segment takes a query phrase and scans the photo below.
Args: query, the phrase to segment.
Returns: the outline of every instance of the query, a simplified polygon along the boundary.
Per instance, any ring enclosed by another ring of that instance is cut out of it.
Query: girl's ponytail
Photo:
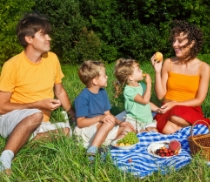
[[[117,60],[115,66],[114,74],[117,79],[116,83],[115,81],[114,84],[115,94],[115,98],[119,97],[120,93],[121,95],[122,90],[125,85],[126,83],[127,85],[128,78],[132,73],[133,75],[133,69],[134,71],[133,64],[138,62],[136,62],[136,61],[132,59],[127,59],[121,58]]]
[[[115,94],[114,97],[116,98],[120,97],[119,96],[122,92],[122,86],[119,81],[115,81],[113,85],[114,85],[114,90]]]

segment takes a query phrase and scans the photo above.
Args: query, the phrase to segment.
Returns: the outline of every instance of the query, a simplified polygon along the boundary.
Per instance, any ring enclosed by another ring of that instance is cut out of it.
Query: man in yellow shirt
[[[62,81],[63,75],[59,61],[55,53],[49,52],[51,39],[49,33],[51,30],[51,26],[48,20],[43,16],[36,13],[28,13],[19,22],[17,26],[17,36],[21,45],[24,47],[24,50],[19,54],[6,61],[2,69],[0,80],[0,135],[3,137],[9,137],[0,158],[0,171],[6,171],[7,173],[11,172],[11,162],[14,156],[23,146],[28,140],[31,135],[33,134],[34,139],[49,136],[49,130],[55,132],[61,127],[65,135],[68,135],[70,131],[69,123],[60,123],[52,124],[49,120],[51,112],[61,106],[67,111],[70,116],[74,119],[74,113],[71,107],[70,101],[64,88],[62,85]],[[55,95],[57,99],[53,99]]]

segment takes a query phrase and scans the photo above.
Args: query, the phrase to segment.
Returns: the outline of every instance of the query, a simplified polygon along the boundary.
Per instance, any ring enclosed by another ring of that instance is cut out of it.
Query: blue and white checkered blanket
[[[162,174],[166,174],[168,172],[172,169],[177,170],[185,166],[190,163],[191,159],[190,150],[187,138],[190,136],[190,131],[191,127],[187,127],[180,130],[173,134],[168,135],[164,135],[156,132],[144,132],[137,135],[140,141],[135,147],[129,150],[123,150],[113,147],[111,149],[111,154],[114,164],[121,170],[126,172],[130,172],[134,175],[142,178],[150,175],[154,172],[160,171]],[[158,158],[153,156],[148,153],[147,148],[151,143],[159,141],[169,141],[172,140],[177,140],[181,143],[182,149],[179,155],[169,158]],[[193,131],[194,135],[200,134],[204,134],[208,133],[208,128],[204,125],[199,124],[199,125],[194,126]]]

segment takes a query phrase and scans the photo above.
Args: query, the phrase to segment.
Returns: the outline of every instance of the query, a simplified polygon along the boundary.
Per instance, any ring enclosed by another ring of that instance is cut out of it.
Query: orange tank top
[[[179,102],[189,100],[195,98],[199,85],[200,77],[199,75],[202,64],[202,62],[196,75],[187,75],[176,73],[170,71],[168,76],[167,87],[167,92],[165,98],[166,99],[177,101]],[[171,64],[172,66],[172,61]]]

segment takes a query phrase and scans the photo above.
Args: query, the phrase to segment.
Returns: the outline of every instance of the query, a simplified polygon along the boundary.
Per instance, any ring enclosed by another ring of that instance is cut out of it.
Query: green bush
[[[95,35],[93,31],[88,31],[86,27],[85,26],[82,30],[81,34],[79,35],[79,39],[76,43],[75,41],[75,47],[73,48],[69,58],[70,62],[72,61],[70,60],[77,60],[77,63],[86,60],[100,60],[101,47],[101,43],[100,40],[97,35]],[[68,57],[68,55],[65,56]]]
[[[23,15],[25,13],[29,11],[31,11],[31,9],[34,5],[35,4],[33,0],[17,0],[15,1],[9,0],[5,1],[0,3],[0,53],[0,65],[2,66],[3,63],[7,60],[14,55],[18,53],[22,50],[22,47],[18,44],[15,32],[16,30],[16,26],[19,20]]]
[[[100,44],[100,39],[95,35],[93,31],[86,29],[86,22],[81,13],[79,6],[79,0],[65,0],[61,1],[53,0],[49,0],[41,1],[37,0],[34,9],[42,13],[46,14],[49,18],[53,26],[52,39],[53,37],[52,45],[52,49],[61,59],[63,63],[80,63],[87,59],[100,59],[99,55],[101,51]]]
[[[59,57],[62,63],[73,63],[77,64],[87,59],[93,59],[102,60],[109,63],[114,61],[120,57],[125,56],[129,56],[141,61],[147,61],[155,51],[159,51],[163,52],[165,57],[171,56],[174,54],[168,39],[170,24],[174,19],[184,19],[190,22],[194,23],[202,29],[204,33],[205,42],[201,54],[208,54],[210,51],[210,31],[209,16],[207,16],[210,12],[209,6],[210,4],[208,0],[199,0],[177,1],[167,0],[163,1],[159,0],[123,0],[99,0],[95,1],[91,0],[65,0],[61,1],[55,0],[23,0],[12,1],[10,0],[0,4],[0,24],[1,28],[0,37],[0,65],[9,58],[22,50],[16,40],[15,31],[15,27],[20,17],[24,13],[33,10],[37,11],[48,16],[53,27],[52,38],[52,49]]]

